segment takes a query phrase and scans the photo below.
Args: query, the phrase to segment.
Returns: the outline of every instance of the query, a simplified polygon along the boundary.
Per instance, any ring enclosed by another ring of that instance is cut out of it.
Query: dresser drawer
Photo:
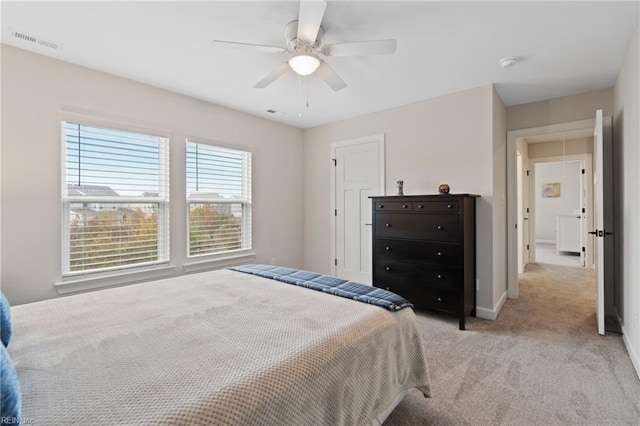
[[[424,215],[418,214],[409,214],[405,215],[396,213],[376,213],[376,236],[381,237],[404,238],[410,239],[455,242],[459,241],[459,215],[435,214]]]
[[[417,212],[425,211],[426,212],[459,212],[459,204],[457,200],[454,201],[419,201],[413,202],[413,209]]]
[[[415,305],[434,309],[442,311],[456,314],[460,312],[460,297],[459,292],[443,290],[430,290],[422,293],[419,301],[414,302]]]
[[[414,241],[395,239],[376,238],[374,256],[379,257],[389,257],[410,260],[415,260],[433,264],[451,267],[456,267],[460,266],[460,246],[457,244],[434,242]]]
[[[456,290],[460,288],[460,275],[458,269],[453,269],[419,263],[410,262],[388,258],[375,258],[375,282],[382,285],[389,284],[401,284],[411,286],[422,289],[441,289]]]
[[[441,290],[426,290],[421,288],[400,283],[389,283],[391,284],[377,285],[376,286],[393,292],[407,299],[417,307],[421,307],[433,309],[444,312],[455,314],[460,313],[459,305],[460,301],[459,293],[455,291]]]
[[[412,203],[408,201],[404,202],[394,201],[387,202],[379,202],[375,203],[375,211],[412,211]]]

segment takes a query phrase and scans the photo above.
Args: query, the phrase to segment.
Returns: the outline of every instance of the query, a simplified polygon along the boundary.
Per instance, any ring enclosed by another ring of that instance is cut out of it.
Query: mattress
[[[239,272],[220,270],[83,294],[12,307],[13,338],[9,349],[21,383],[23,403],[22,416],[37,424],[122,424],[218,425],[223,424],[348,424],[368,424],[382,414],[400,393],[415,387],[429,396],[428,370],[413,311],[407,308],[394,313],[375,306]]]

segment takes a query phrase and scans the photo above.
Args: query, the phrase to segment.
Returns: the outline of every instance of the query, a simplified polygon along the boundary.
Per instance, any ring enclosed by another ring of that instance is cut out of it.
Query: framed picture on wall
[[[544,183],[542,186],[542,197],[546,198],[553,197],[560,197],[560,187],[561,189],[560,183]]]

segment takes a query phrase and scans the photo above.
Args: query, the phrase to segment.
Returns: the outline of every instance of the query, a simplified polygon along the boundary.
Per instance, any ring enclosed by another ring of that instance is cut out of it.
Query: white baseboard
[[[508,292],[504,291],[497,304],[494,309],[489,309],[480,307],[476,307],[476,316],[483,319],[495,320],[500,312],[507,298],[507,293]]]
[[[622,338],[631,360],[635,370],[637,376],[640,378],[640,359],[635,351],[633,347],[630,343],[627,337],[627,332],[624,327],[623,322],[618,313],[616,308],[614,308],[617,317],[622,330]]]
[[[536,244],[549,244],[554,245],[556,244],[556,240],[548,240],[536,239]]]

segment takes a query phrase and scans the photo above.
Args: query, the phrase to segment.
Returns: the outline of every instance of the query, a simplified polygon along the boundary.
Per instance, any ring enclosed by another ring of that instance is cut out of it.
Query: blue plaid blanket
[[[250,264],[237,267],[231,267],[227,269],[273,279],[285,283],[292,284],[354,300],[375,305],[393,311],[397,311],[407,307],[414,307],[411,303],[402,297],[392,292],[363,284],[307,271],[289,268],[265,265],[256,265]]]

